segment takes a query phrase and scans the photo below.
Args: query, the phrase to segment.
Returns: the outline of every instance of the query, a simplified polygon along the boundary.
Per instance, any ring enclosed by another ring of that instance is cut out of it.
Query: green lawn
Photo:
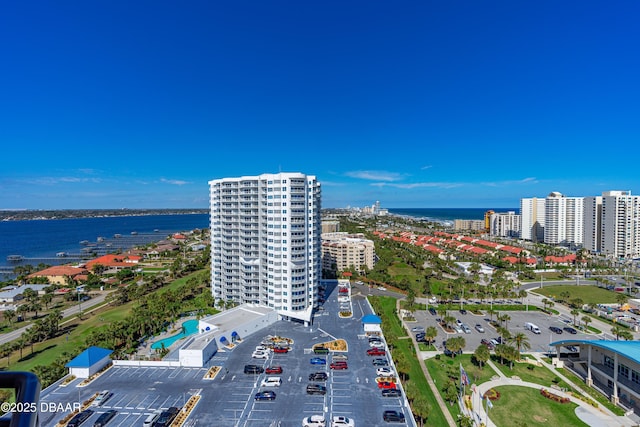
[[[616,298],[618,293],[594,286],[558,285],[552,285],[548,286],[545,286],[541,289],[536,289],[535,292],[551,298],[561,298],[560,295],[563,292],[569,292],[571,295],[570,299],[580,298],[586,304],[613,303],[617,302]]]
[[[499,427],[537,426],[588,427],[586,423],[582,422],[575,414],[576,403],[561,403],[553,401],[541,395],[539,389],[514,386],[501,386],[495,388],[500,394],[500,398],[493,402],[493,408],[489,409],[489,417]]]
[[[125,318],[129,313],[134,303],[131,302],[124,305],[116,307],[103,309],[93,314],[85,314],[81,323],[76,319],[70,321],[61,326],[61,329],[69,332],[62,335],[44,342],[38,343],[33,346],[34,352],[31,356],[31,346],[27,346],[22,350],[23,356],[19,361],[20,351],[14,352],[10,359],[9,369],[16,371],[32,371],[34,366],[39,365],[48,365],[54,362],[62,352],[74,353],[79,348],[84,348],[84,341],[94,328],[101,326],[107,323]],[[7,358],[4,358],[1,365],[6,365]]]
[[[499,358],[492,354],[492,359],[501,372],[508,377],[518,376],[522,381],[540,384],[546,387],[550,387],[553,383],[553,381],[556,376],[553,372],[543,366],[536,366],[525,363],[514,363],[512,370],[507,363],[506,365],[501,364]],[[570,386],[562,381],[558,381],[558,386],[565,388],[570,388]]]

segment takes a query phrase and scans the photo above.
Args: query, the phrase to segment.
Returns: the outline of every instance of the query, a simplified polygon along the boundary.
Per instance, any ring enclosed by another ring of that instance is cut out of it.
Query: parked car
[[[276,347],[273,349],[274,353],[287,353],[289,352],[289,348],[285,347]]]
[[[323,415],[312,415],[308,417],[307,417],[302,420],[302,427],[325,427],[326,423],[325,419]]]
[[[260,366],[256,365],[245,365],[244,369],[244,373],[247,374],[260,374],[264,372],[264,368]]]
[[[566,348],[569,352],[573,352],[574,353],[579,352],[579,349],[575,346],[574,346],[568,345],[570,346],[566,346]]]
[[[388,365],[388,361],[385,359],[379,358],[377,358],[372,360],[372,364],[375,366],[386,366]]]
[[[161,412],[160,417],[154,422],[153,427],[166,427],[170,426],[173,421],[176,417],[179,411],[178,407],[170,407],[166,410]]]
[[[390,376],[394,375],[394,371],[391,368],[387,367],[381,367],[376,369],[376,375],[379,376]]]
[[[261,391],[257,393],[256,392],[255,397],[254,397],[256,401],[269,400],[269,401],[274,400],[275,400],[276,396],[276,393],[272,391]]]
[[[435,309],[436,308],[430,307],[428,310],[430,314],[435,316],[437,313]]]
[[[372,348],[367,350],[367,355],[372,356],[382,356],[386,355],[386,354],[385,350],[377,348]]]
[[[381,381],[376,384],[378,384],[378,388],[383,389],[392,389],[396,388],[396,384],[393,382],[385,381]]]
[[[116,410],[108,410],[100,415],[96,421],[94,422],[93,427],[102,427],[106,426],[109,421],[118,414]]]
[[[77,414],[71,419],[67,425],[67,427],[78,427],[88,419],[95,412],[91,409],[87,409]]]
[[[571,327],[564,327],[563,330],[571,334],[577,334],[577,330],[575,328]]]
[[[373,341],[375,342],[370,342],[369,345],[372,348],[384,348],[385,344],[381,341]]]
[[[265,373],[268,374],[280,374],[284,371],[283,370],[281,366],[270,366],[265,369]]]
[[[327,354],[329,353],[329,349],[325,347],[316,347],[313,350],[315,355],[316,354]]]
[[[334,361],[346,361],[348,360],[348,356],[345,354],[333,354],[332,359]]]
[[[325,381],[329,378],[328,377],[327,373],[323,372],[316,372],[309,375],[309,381]]]
[[[268,377],[264,379],[261,382],[260,386],[263,387],[277,387],[281,385],[282,381],[280,377]]]
[[[558,328],[560,327],[550,326],[549,329],[550,330],[555,333],[558,334],[562,334],[562,329]]]
[[[347,362],[339,361],[330,364],[330,369],[337,370],[344,370],[348,369],[348,367]]]
[[[463,323],[460,327],[466,335],[471,333],[471,330],[469,326]]]
[[[475,328],[479,333],[485,333],[485,330],[481,324],[477,324],[476,323]]]
[[[353,427],[356,425],[355,424],[354,420],[344,416],[333,416],[332,419],[331,427]]]
[[[416,332],[425,332],[425,328],[421,326],[416,326],[412,328],[411,327],[411,331],[415,333]]]
[[[481,341],[481,344],[485,345],[491,350],[492,350],[496,347],[495,346],[492,342],[488,340],[483,338]]]
[[[108,390],[104,390],[99,393],[96,397],[91,404],[93,406],[100,406],[105,402],[111,397],[112,397],[113,393]]]
[[[252,354],[252,358],[261,359],[268,359],[269,357],[269,353],[262,351],[254,351]]]
[[[327,391],[326,386],[317,384],[308,384],[306,388],[306,393],[312,395],[325,395]]]
[[[401,397],[402,395],[402,393],[400,389],[394,388],[396,389],[383,389],[382,392],[382,396],[385,397]]]
[[[387,410],[383,412],[383,420],[386,422],[398,422],[403,423],[405,422],[405,418],[404,414],[400,411],[392,410]]]
[[[318,357],[315,357],[310,359],[310,363],[314,365],[326,365],[326,359]]]
[[[460,309],[459,311],[462,315],[466,315],[467,314],[467,310],[465,309]]]

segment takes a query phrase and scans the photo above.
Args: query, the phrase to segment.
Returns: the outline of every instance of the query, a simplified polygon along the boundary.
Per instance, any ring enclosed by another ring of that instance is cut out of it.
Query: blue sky
[[[364,206],[380,200],[384,207],[517,207],[521,197],[545,196],[555,190],[570,196],[597,195],[606,190],[629,190],[640,195],[640,24],[640,3],[634,0],[614,2],[414,1],[246,1],[226,2],[204,1],[27,1],[0,5],[0,143],[0,209],[129,208],[208,207],[208,180],[224,177],[290,171],[316,175],[323,185],[324,207]]]

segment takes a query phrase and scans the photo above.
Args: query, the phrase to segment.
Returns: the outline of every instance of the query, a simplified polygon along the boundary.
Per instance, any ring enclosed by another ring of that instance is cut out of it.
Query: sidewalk
[[[545,388],[551,392],[562,397],[566,397],[579,406],[575,410],[576,416],[591,427],[632,427],[637,425],[634,421],[629,418],[622,416],[617,416],[605,407],[596,408],[585,402],[575,397],[564,392],[534,383],[526,382],[519,379],[509,378],[504,375],[497,367],[493,361],[489,360],[487,366],[494,370],[499,378],[478,385],[472,384],[472,409],[470,410],[461,405],[462,410],[475,421],[476,425],[483,423],[488,427],[495,427],[495,425],[487,415],[485,408],[486,403],[482,398],[485,392],[492,388],[503,386],[512,385],[537,389]],[[560,373],[552,366],[541,360],[540,355],[534,353],[534,357],[543,364],[543,366],[550,370],[585,396],[590,397],[586,393]]]

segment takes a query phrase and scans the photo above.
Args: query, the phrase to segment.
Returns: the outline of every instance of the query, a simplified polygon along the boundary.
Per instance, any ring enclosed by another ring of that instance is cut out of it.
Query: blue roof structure
[[[65,367],[72,368],[88,368],[90,367],[112,353],[114,351],[94,346],[88,348],[66,364]]]
[[[585,344],[590,345],[608,350],[618,354],[630,360],[640,364],[640,341],[620,341],[598,340],[562,340],[551,343],[552,346],[577,345]]]
[[[382,322],[379,316],[372,314],[370,314],[363,317],[362,320],[363,323],[374,324],[381,324]]]

